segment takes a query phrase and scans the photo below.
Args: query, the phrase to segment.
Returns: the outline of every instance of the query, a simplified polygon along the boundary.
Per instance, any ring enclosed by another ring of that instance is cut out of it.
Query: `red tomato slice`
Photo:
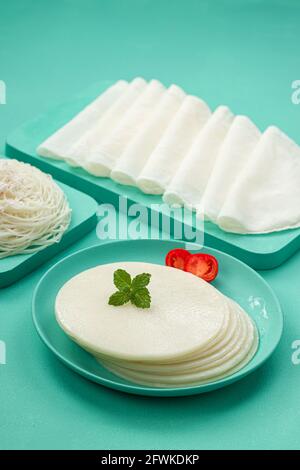
[[[175,250],[171,250],[167,255],[165,261],[167,266],[173,267],[178,269],[185,270],[185,267],[188,260],[191,255],[190,254],[187,250],[183,249],[173,249]]]
[[[186,263],[185,270],[203,279],[208,282],[213,281],[216,277],[218,273],[218,261],[214,256],[207,254],[201,253],[196,254],[191,254],[189,258]]]

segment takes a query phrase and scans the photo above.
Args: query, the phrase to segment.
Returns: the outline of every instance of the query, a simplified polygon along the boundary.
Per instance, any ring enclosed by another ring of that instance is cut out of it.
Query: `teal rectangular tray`
[[[63,190],[67,197],[72,211],[72,217],[70,225],[68,229],[65,233],[60,242],[52,245],[39,252],[30,254],[22,254],[0,259],[0,288],[6,287],[12,284],[31,272],[39,266],[53,257],[57,254],[92,230],[97,225],[97,209],[98,205],[96,201],[89,196],[62,183],[58,183]]]
[[[41,169],[52,174],[57,179],[92,196],[100,202],[110,202],[117,206],[119,196],[127,197],[129,202],[142,204],[149,208],[151,204],[162,202],[160,197],[144,194],[135,188],[120,185],[106,178],[93,177],[81,169],[72,168],[63,162],[39,157],[36,153],[37,146],[50,135],[69,120],[88,103],[108,87],[112,83],[102,81],[51,110],[24,124],[11,133],[7,138],[6,151],[8,156],[36,165]],[[295,253],[300,247],[300,229],[290,230],[261,235],[241,235],[224,232],[215,225],[209,222],[205,222],[204,231],[204,240],[206,245],[222,250],[240,259],[256,269],[270,269],[279,265]]]

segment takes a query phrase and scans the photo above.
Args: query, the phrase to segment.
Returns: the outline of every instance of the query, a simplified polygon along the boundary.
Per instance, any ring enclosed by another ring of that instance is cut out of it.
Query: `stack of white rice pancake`
[[[253,358],[258,346],[258,333],[255,325],[246,312],[236,303],[222,294],[211,285],[194,275],[174,268],[153,264],[137,262],[123,262],[98,266],[83,272],[69,280],[58,293],[55,307],[57,320],[62,329],[78,344],[93,355],[102,365],[118,376],[139,384],[158,387],[184,387],[216,381],[230,375],[244,367]],[[130,303],[116,307],[108,304],[108,299],[114,290],[113,281],[113,273],[120,268],[124,269],[133,276],[145,272],[152,274],[149,288],[152,299],[150,308],[145,309],[138,308]]]
[[[109,177],[121,184],[135,186],[145,193],[161,195],[167,204],[185,206],[218,225],[224,230],[239,233],[265,233],[300,227],[300,147],[276,127],[270,126],[263,134],[247,116],[235,116],[227,106],[220,106],[213,113],[203,100],[185,93],[179,86],[171,85],[168,89],[157,80],[146,81],[138,77],[131,82],[119,81],[109,88],[64,126],[39,145],[37,152],[40,156],[65,160],[69,165],[81,167],[96,177]]]

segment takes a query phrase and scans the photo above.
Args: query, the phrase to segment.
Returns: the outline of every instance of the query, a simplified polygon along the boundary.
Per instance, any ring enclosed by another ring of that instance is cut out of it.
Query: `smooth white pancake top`
[[[225,298],[212,286],[198,277],[174,268],[153,264],[137,262],[119,262],[99,266],[83,272],[72,278],[62,287],[57,296],[55,308],[57,321],[63,329],[72,339],[91,352],[126,360],[159,362],[184,356],[208,345],[219,333],[224,323],[225,316],[229,314],[228,304]],[[151,307],[147,309],[140,309],[130,303],[116,307],[108,304],[109,297],[116,289],[113,283],[113,272],[119,268],[127,270],[133,276],[145,272],[152,274],[149,290],[152,298]]]

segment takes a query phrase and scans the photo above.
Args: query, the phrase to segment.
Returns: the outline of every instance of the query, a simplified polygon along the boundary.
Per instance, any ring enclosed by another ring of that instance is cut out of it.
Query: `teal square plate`
[[[0,259],[0,288],[6,287],[11,284],[17,281],[60,252],[92,230],[97,225],[97,210],[98,204],[94,199],[87,195],[64,184],[59,182],[59,185],[65,193],[72,211],[72,217],[70,225],[59,243],[56,243],[36,253],[15,255]]]
[[[101,81],[79,94],[71,98],[66,102],[24,124],[11,133],[7,139],[6,152],[8,156],[36,165],[41,169],[52,174],[55,178],[88,194],[102,202],[110,202],[117,206],[120,196],[126,197],[130,203],[139,203],[149,208],[153,204],[160,204],[162,201],[161,197],[144,194],[136,188],[120,185],[107,178],[97,178],[78,168],[74,168],[61,161],[39,157],[36,152],[36,147],[50,135],[67,122],[86,105],[113,83]],[[295,253],[300,247],[300,229],[289,230],[259,235],[242,235],[225,232],[210,222],[206,222],[204,228],[204,240],[205,244],[226,252],[240,259],[256,269],[270,269],[279,265]],[[199,87],[199,96],[201,91]]]
[[[221,380],[201,385],[176,388],[163,388],[149,387],[135,384],[120,378],[108,371],[97,362],[95,358],[77,345],[63,332],[56,321],[54,309],[56,296],[59,290],[70,278],[83,271],[101,264],[126,261],[139,261],[164,264],[166,255],[170,249],[186,246],[181,242],[155,240],[129,240],[106,243],[82,250],[67,257],[55,265],[44,275],[35,289],[32,306],[34,323],[39,335],[48,348],[66,365],[84,377],[106,387],[133,394],[165,397],[197,394],[207,392],[229,385],[254,371],[266,361],[276,348],[281,338],[283,326],[283,317],[279,303],[275,295],[267,283],[252,269],[240,261],[226,254],[211,248],[200,249],[217,257],[220,269],[218,277],[213,283],[216,288],[237,302],[243,307],[256,323],[259,334],[259,346],[255,355],[247,365],[237,372]]]

